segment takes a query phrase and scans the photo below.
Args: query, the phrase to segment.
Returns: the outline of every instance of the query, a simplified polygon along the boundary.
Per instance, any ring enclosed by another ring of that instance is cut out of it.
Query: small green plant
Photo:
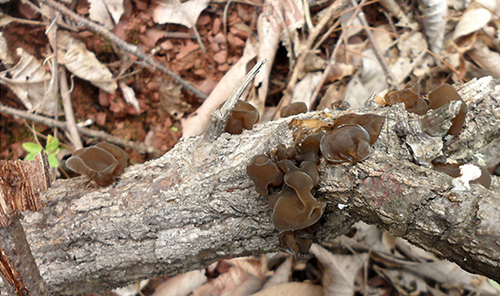
[[[45,148],[36,143],[31,142],[27,142],[22,144],[23,148],[29,153],[23,160],[33,160],[38,153],[43,150],[48,156],[48,160],[50,167],[58,168],[60,164],[57,158],[57,156],[60,151],[59,144],[59,140],[51,135],[47,136],[47,140]]]

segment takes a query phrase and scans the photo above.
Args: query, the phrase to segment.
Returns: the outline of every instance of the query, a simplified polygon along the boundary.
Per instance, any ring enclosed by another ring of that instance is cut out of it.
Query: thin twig
[[[67,129],[70,135],[70,141],[73,145],[76,150],[83,148],[83,145],[78,132],[75,119],[73,110],[71,97],[67,82],[66,72],[64,67],[60,67],[60,79],[59,79],[61,95],[63,100],[63,104],[67,126]]]
[[[101,131],[92,130],[87,128],[82,128],[77,126],[77,128],[80,133],[90,137],[100,138],[112,143],[125,147],[131,148],[141,153],[153,153],[157,155],[161,155],[160,150],[148,145],[142,143],[138,143],[120,138]],[[55,120],[31,113],[13,108],[0,104],[0,112],[7,114],[17,116],[29,120],[41,123],[51,127],[56,127],[62,129],[67,130],[67,123]]]
[[[211,114],[211,120],[207,128],[203,134],[203,139],[202,137],[204,143],[211,143],[221,135],[224,131],[228,121],[237,102],[241,97],[248,86],[253,80],[262,67],[268,60],[264,59],[256,64],[246,75],[244,79],[240,85],[234,90],[229,99],[225,101],[221,108],[214,110]]]
[[[136,56],[145,61],[146,64],[154,69],[158,69],[171,77],[193,94],[202,99],[206,99],[206,94],[201,91],[162,64],[156,61],[151,57],[145,53],[136,46],[126,42],[114,34],[104,27],[98,24],[84,18],[70,10],[63,5],[53,0],[41,0],[41,2],[58,11],[72,20],[77,23],[78,26],[82,26],[101,35],[121,48],[125,51]]]
[[[389,67],[382,52],[371,31],[368,27],[369,27],[364,14],[362,11],[358,14],[358,18],[361,24],[365,29],[367,36],[371,43],[373,47],[374,52],[381,65],[384,72],[388,80],[388,83],[392,85],[395,90],[399,90],[400,88],[397,82],[398,81],[394,76]],[[356,2],[353,0],[350,1],[356,6]]]

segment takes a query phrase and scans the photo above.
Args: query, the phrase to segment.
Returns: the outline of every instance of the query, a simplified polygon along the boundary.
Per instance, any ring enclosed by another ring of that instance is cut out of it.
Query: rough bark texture
[[[46,207],[39,212],[26,214],[23,224],[35,258],[52,294],[76,294],[107,289],[139,279],[162,274],[173,274],[204,267],[214,261],[231,256],[239,256],[276,250],[278,235],[270,221],[270,211],[266,201],[257,194],[245,172],[246,166],[254,155],[268,151],[279,144],[292,145],[298,132],[310,123],[331,121],[344,112],[313,112],[299,116],[294,125],[290,125],[291,117],[267,123],[239,136],[223,134],[212,143],[204,143],[201,137],[182,141],[161,158],[129,168],[113,187],[93,188],[83,177],[70,180],[57,180],[45,196]],[[443,152],[453,160],[475,163],[483,161],[488,165],[499,159],[489,155],[488,149],[499,150],[500,126],[500,87],[492,83],[489,77],[458,87],[469,109],[466,121],[466,128],[458,137],[431,137],[424,133],[419,116],[407,113],[402,106],[380,107],[372,99],[361,109],[347,112],[380,114],[386,116],[386,123],[370,157],[357,165],[332,165],[321,160],[320,169],[321,181],[315,196],[328,202],[321,229],[316,234],[317,241],[345,233],[354,222],[360,220],[381,226],[419,246],[457,263],[468,271],[480,273],[500,282],[500,195],[496,178],[490,191],[474,183],[469,190],[453,186],[451,177],[427,168],[428,161]],[[441,112],[455,112],[456,106],[451,105]],[[435,122],[445,130],[447,123]]]

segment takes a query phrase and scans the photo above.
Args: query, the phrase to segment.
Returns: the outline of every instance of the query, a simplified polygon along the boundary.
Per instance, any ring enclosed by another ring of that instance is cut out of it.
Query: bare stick
[[[72,104],[71,96],[68,87],[65,68],[61,66],[60,71],[60,85],[61,95],[63,100],[63,104],[67,126],[67,129],[70,135],[70,140],[76,150],[83,148],[83,145],[78,132],[74,115]]]
[[[41,0],[42,3],[60,12],[74,21],[79,25],[87,28],[101,35],[121,48],[125,51],[136,56],[144,61],[146,64],[154,69],[158,69],[170,76],[189,91],[201,99],[206,99],[206,94],[201,91],[162,64],[156,61],[150,56],[145,53],[136,46],[126,42],[102,26],[86,19],[80,16],[54,0]]]
[[[99,138],[118,145],[125,147],[131,148],[141,153],[152,153],[157,155],[161,155],[160,150],[148,145],[142,143],[138,143],[120,138],[101,131],[98,131],[85,128],[77,127],[77,130],[81,133],[87,136]],[[58,121],[24,111],[23,111],[0,104],[0,112],[7,114],[17,116],[29,120],[41,123],[51,127],[55,127],[66,130],[69,128],[65,122]]]
[[[211,120],[207,128],[204,133],[204,142],[209,143],[213,141],[223,133],[225,129],[227,123],[237,102],[241,97],[243,93],[255,76],[259,72],[261,68],[268,60],[264,59],[256,64],[245,77],[243,81],[239,87],[233,91],[229,99],[225,102],[221,108],[213,111],[211,115]]]

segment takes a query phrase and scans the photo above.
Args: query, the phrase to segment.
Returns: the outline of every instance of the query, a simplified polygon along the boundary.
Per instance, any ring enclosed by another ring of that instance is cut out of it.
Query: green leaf
[[[30,161],[34,160],[35,156],[40,152],[30,152],[24,159],[24,160],[28,160]]]
[[[22,146],[27,152],[31,153],[35,153],[35,154],[41,151],[42,149],[42,147],[35,143],[31,142],[26,142],[22,144]]]
[[[58,159],[57,159],[56,155],[52,155],[54,154],[48,156],[48,160],[50,167],[58,168],[60,164],[59,163]]]
[[[45,150],[46,150],[48,154],[54,154],[54,151],[58,150],[59,142],[58,138],[55,138],[51,135],[49,135],[47,139]]]

